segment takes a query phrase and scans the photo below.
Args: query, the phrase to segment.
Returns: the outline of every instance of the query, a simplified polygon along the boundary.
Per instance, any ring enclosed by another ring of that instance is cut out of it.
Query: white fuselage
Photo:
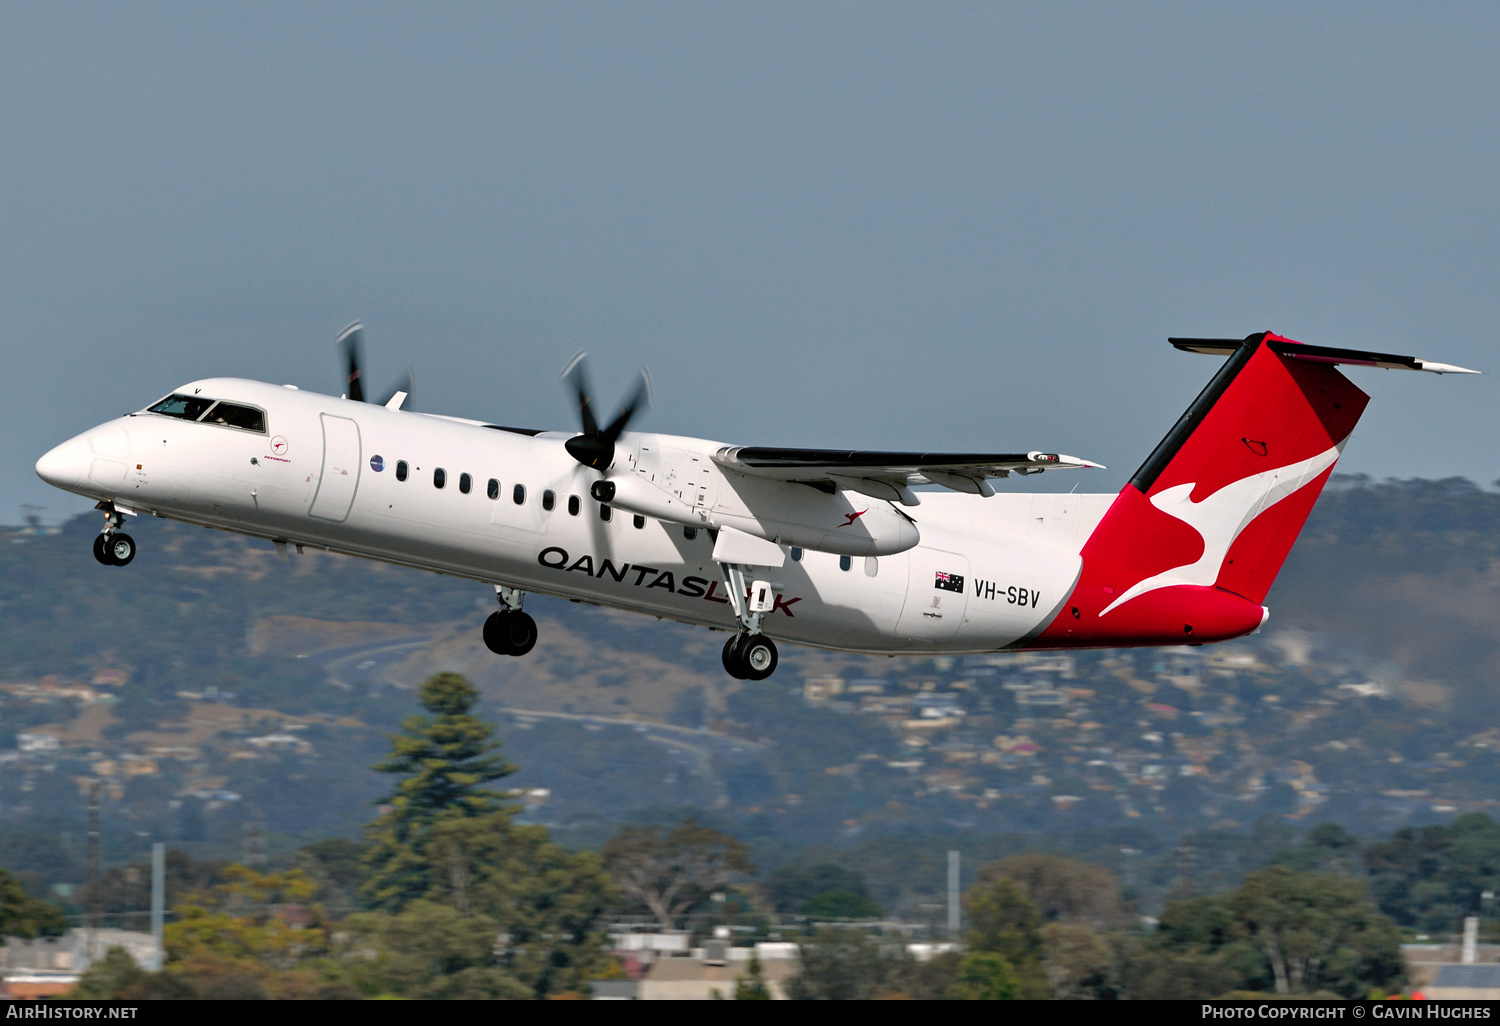
[[[837,515],[827,526],[830,545],[866,555],[782,548],[801,557],[754,575],[773,582],[777,601],[763,628],[773,638],[835,649],[883,653],[992,651],[1014,644],[1051,623],[1079,577],[1080,548],[1115,496],[923,493],[921,505],[904,511],[921,536],[918,544],[895,552],[879,539],[908,528],[906,518],[886,501],[745,477],[712,462],[721,442],[629,432],[618,445],[612,474],[662,492],[673,523],[615,508],[606,522],[588,489],[601,475],[578,464],[561,446],[568,433],[528,434],[240,379],[209,379],[178,390],[255,405],[266,413],[264,434],[144,412],[107,422],[57,447],[38,463],[38,473],[57,486],[133,511],[492,583],[730,630],[736,626],[708,527],[744,524],[806,501],[812,517],[824,507],[867,512],[840,535]],[[964,577],[956,592],[933,588],[937,572]],[[845,544],[867,518],[872,528]]]

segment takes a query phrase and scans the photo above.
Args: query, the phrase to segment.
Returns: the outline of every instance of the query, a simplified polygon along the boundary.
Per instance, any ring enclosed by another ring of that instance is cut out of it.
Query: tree
[[[757,954],[752,954],[747,973],[736,977],[735,1000],[771,1000],[771,995],[764,978],[764,970]]]
[[[1007,878],[1014,881],[1037,910],[1042,922],[1079,923],[1102,929],[1114,928],[1124,919],[1119,884],[1113,873],[1104,867],[1049,854],[1029,853],[1006,857],[983,868],[980,874],[981,881],[993,876]]]
[[[1438,932],[1456,932],[1463,917],[1475,913],[1483,890],[1500,890],[1500,826],[1484,814],[1461,815],[1448,825],[1436,825],[1419,829],[1403,828],[1386,841],[1368,845],[1364,855],[1370,875],[1370,887],[1380,909],[1400,924]]]
[[[738,876],[755,872],[748,858],[748,847],[733,837],[703,825],[690,817],[666,834],[658,826],[624,828],[603,846],[604,864],[627,896],[647,907],[663,930],[672,931],[678,918],[715,891],[726,887]]]
[[[799,1000],[866,1000],[874,997],[896,980],[906,958],[899,946],[860,930],[827,927],[819,930],[810,938],[799,945],[801,971],[787,983],[787,996]]]
[[[877,918],[881,913],[880,906],[869,897],[863,875],[832,862],[822,862],[810,866],[790,865],[780,867],[768,874],[761,887],[773,907],[778,911],[829,919]]]
[[[454,673],[440,673],[423,684],[418,697],[429,715],[411,715],[402,721],[403,734],[392,736],[392,755],[376,765],[378,771],[404,776],[393,791],[382,800],[391,808],[369,826],[370,848],[365,859],[372,872],[361,891],[369,904],[394,911],[431,890],[433,865],[427,850],[436,824],[443,819],[481,816],[506,810],[507,795],[488,789],[484,785],[513,773],[516,769],[496,753],[500,745],[490,740],[494,727],[468,712],[478,700],[478,692],[463,676]]]
[[[1000,955],[1013,969],[1018,998],[1033,999],[1049,997],[1049,993],[1041,960],[1043,949],[1037,910],[1014,881],[999,874],[992,864],[981,871],[980,878],[965,894],[965,906],[969,929],[966,940],[970,952],[990,952]]]
[[[539,997],[586,992],[587,981],[605,968],[603,916],[618,903],[620,891],[604,868],[600,856],[592,852],[571,852],[550,840],[546,827],[514,825],[505,811],[471,819],[448,819],[435,826],[429,848],[435,865],[428,899],[450,903],[460,916],[483,915],[497,925],[496,963]]]
[[[1387,989],[1405,976],[1395,926],[1369,904],[1361,881],[1312,873],[1298,873],[1280,866],[1250,875],[1243,886],[1228,899],[1243,934],[1257,946],[1271,967],[1277,994],[1330,989],[1352,999],[1365,995],[1375,985]]]
[[[39,936],[61,936],[66,930],[66,921],[61,911],[51,904],[26,894],[19,880],[4,870],[0,868],[0,936],[14,936],[26,938],[35,938]]]
[[[1117,951],[1118,935],[1100,932],[1079,923],[1050,922],[1043,929],[1046,976],[1052,996],[1059,999],[1110,999],[1119,997],[1123,989],[1120,971],[1121,960]]]
[[[1361,881],[1340,876],[1296,872],[1280,865],[1249,875],[1241,888],[1229,894],[1174,903],[1163,912],[1154,949],[1191,961],[1206,959],[1220,970],[1214,985],[1227,974],[1234,986],[1182,996],[1213,997],[1230,990],[1271,990],[1283,994],[1328,991],[1356,999],[1377,987],[1388,991],[1399,986],[1405,976],[1396,927],[1369,903]],[[1200,966],[1205,977],[1212,975],[1207,966]]]
[[[1018,988],[1014,973],[1009,962],[998,953],[985,951],[974,951],[963,955],[951,991],[953,997],[960,1000],[1009,1000],[1018,997]]]

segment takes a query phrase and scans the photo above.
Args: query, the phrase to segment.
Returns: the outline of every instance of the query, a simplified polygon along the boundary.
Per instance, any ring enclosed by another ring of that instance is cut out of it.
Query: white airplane
[[[252,380],[220,378],[190,382],[142,410],[92,428],[43,455],[35,470],[49,484],[97,500],[106,520],[93,548],[99,562],[123,567],[136,555],[124,518],[145,514],[271,539],[280,553],[308,546],[472,579],[494,586],[500,608],[484,623],[483,640],[495,653],[522,656],[535,645],[538,628],[522,608],[527,591],[563,597],[734,632],[723,647],[723,667],[737,679],[765,680],[778,664],[775,639],[850,652],[903,654],[1205,643],[1253,633],[1269,615],[1262,601],[1368,400],[1334,365],[1346,364],[1447,373],[1477,373],[1416,358],[1305,345],[1265,332],[1242,340],[1170,339],[1178,349],[1227,356],[1220,370],[1119,494],[996,494],[995,479],[1100,465],[1054,453],[901,453],[742,447],[696,438],[626,431],[650,393],[645,374],[619,415],[601,428],[594,414],[581,353],[563,373],[578,400],[582,432],[525,430],[406,410],[409,379],[382,403],[364,403],[359,368],[360,326],[341,336],[350,365],[349,392],[339,398]]]

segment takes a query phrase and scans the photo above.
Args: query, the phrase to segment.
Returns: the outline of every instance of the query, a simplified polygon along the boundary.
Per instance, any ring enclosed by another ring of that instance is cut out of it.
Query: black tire
[[[125,566],[132,562],[136,554],[136,546],[132,538],[127,534],[116,532],[108,538],[107,552],[113,565],[120,566]]]
[[[516,611],[509,614],[507,627],[510,654],[514,656],[524,656],[532,650],[538,639],[538,630],[533,618],[524,612]]]
[[[738,656],[745,669],[747,679],[754,681],[765,680],[773,674],[778,664],[778,653],[774,642],[763,635],[751,635],[746,637],[738,648]]]
[[[100,564],[107,565],[113,565],[113,562],[107,550],[108,536],[102,534],[98,534],[93,543],[93,553],[95,558]]]
[[[740,640],[740,635],[730,636],[722,650],[722,660],[725,671],[734,679],[742,680],[746,679],[744,668],[738,658],[738,644]]]
[[[501,611],[495,611],[488,617],[483,626],[483,639],[486,646],[494,653],[500,655],[512,655],[508,642],[509,634],[508,613]]]
[[[513,656],[522,656],[530,652],[537,641],[538,633],[535,621],[526,612],[502,610],[494,613],[486,620],[483,630],[484,642],[489,649],[497,654]]]

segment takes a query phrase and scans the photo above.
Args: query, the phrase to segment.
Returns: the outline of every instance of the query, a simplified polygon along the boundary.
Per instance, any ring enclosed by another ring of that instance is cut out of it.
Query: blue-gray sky
[[[653,371],[658,404],[640,426],[740,443],[928,449],[1062,450],[1110,465],[1063,484],[1116,490],[1214,370],[1214,360],[1170,351],[1168,334],[1236,336],[1267,328],[1307,342],[1410,353],[1493,372],[1479,379],[1351,371],[1374,399],[1340,469],[1377,476],[1500,478],[1492,337],[1497,313],[1500,9],[1492,4],[756,4],[6,4],[0,7],[0,352],[4,353],[0,521],[36,502],[54,520],[86,506],[38,482],[31,465],[49,445],[196,377],[229,373],[338,392],[337,331],[364,318],[374,387],[415,365],[420,409],[536,426],[571,426],[557,373],[574,350],[588,347],[606,407],[642,363]]]

